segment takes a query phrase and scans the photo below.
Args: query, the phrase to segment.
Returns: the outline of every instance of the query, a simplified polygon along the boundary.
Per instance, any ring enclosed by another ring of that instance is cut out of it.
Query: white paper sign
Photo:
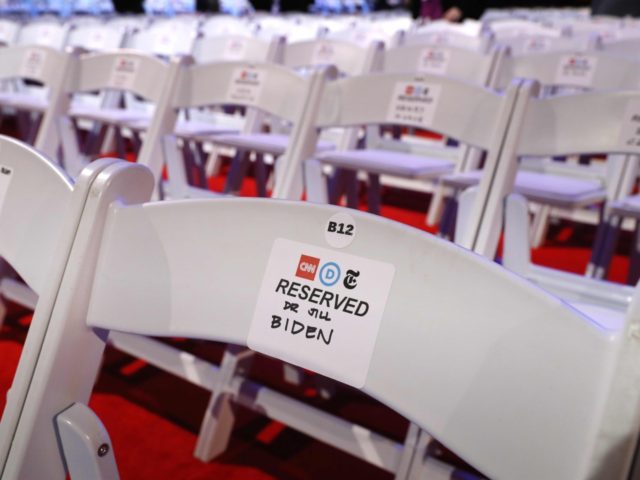
[[[331,64],[334,62],[335,52],[334,46],[332,44],[324,42],[319,42],[316,46],[314,50],[312,55],[311,64],[315,65],[320,64]]]
[[[115,60],[111,75],[109,85],[115,88],[120,88],[126,90],[132,89],[139,71],[140,61],[139,59],[128,57],[119,57]]]
[[[13,173],[12,169],[3,165],[0,165],[0,212],[1,212],[12,177]]]
[[[260,69],[249,67],[244,67],[235,69],[231,79],[228,97],[231,103],[236,103],[252,105],[257,103],[261,95],[264,83],[264,72]]]
[[[441,86],[436,84],[430,84],[421,79],[417,79],[409,82],[397,82],[388,108],[387,119],[390,123],[407,123],[429,127],[431,126],[437,107],[441,89]]]
[[[37,49],[28,49],[23,58],[20,72],[22,76],[37,79],[42,77],[47,57],[47,53],[45,51]]]
[[[442,48],[427,48],[421,53],[419,63],[416,69],[421,72],[438,75],[446,75],[451,55],[449,50]]]
[[[248,346],[254,350],[333,378],[358,388],[362,387],[365,383],[379,328],[395,272],[393,265],[315,246],[278,238],[274,243],[260,290],[247,341]]]
[[[86,49],[91,50],[100,50],[104,48],[105,36],[104,32],[97,30],[91,32],[87,40],[87,44],[85,45]]]
[[[592,56],[576,54],[562,56],[559,63],[556,75],[556,84],[564,86],[570,86],[589,87],[592,85],[593,79],[597,66],[597,58]]]
[[[233,38],[226,41],[225,49],[222,57],[226,60],[238,60],[244,58],[246,53],[246,49],[247,45],[245,40],[240,38]]]
[[[635,149],[640,153],[640,100],[633,100],[629,102],[623,118],[619,140],[621,144]]]

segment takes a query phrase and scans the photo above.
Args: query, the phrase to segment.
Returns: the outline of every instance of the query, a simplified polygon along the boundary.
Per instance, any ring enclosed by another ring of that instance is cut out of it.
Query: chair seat
[[[619,215],[640,219],[640,195],[634,195],[625,198],[619,201],[613,202],[610,206],[610,210],[611,214],[615,215]]]
[[[577,208],[595,203],[602,202],[606,199],[606,192],[601,183],[597,181],[535,172],[518,171],[515,182],[515,191],[523,195],[534,202],[546,204],[563,208]],[[482,174],[480,170],[460,174],[450,175],[443,178],[443,184],[457,188],[466,188],[478,184]]]
[[[371,173],[393,175],[408,178],[430,178],[449,173],[453,170],[454,166],[453,162],[444,159],[428,157],[384,150],[349,150],[343,151],[330,152],[319,155],[319,159],[324,163],[343,168],[366,171]]]
[[[624,326],[625,318],[625,312],[615,310],[601,306],[582,302],[568,302],[571,306],[582,313],[586,316],[594,321],[601,327],[607,330],[614,331],[619,331]]]
[[[140,121],[150,123],[151,113],[138,110],[117,109],[107,108],[96,108],[88,106],[79,105],[73,106],[70,110],[70,116],[78,118],[93,120],[102,123],[123,126],[128,126]]]
[[[23,110],[44,112],[48,106],[48,101],[45,97],[28,93],[0,93],[0,105],[7,106]]]
[[[275,156],[283,155],[288,145],[289,136],[285,135],[260,133],[248,134],[224,135],[217,136],[214,140],[216,144],[236,148],[271,154]],[[315,151],[321,152],[335,149],[335,145],[330,142],[320,140]]]

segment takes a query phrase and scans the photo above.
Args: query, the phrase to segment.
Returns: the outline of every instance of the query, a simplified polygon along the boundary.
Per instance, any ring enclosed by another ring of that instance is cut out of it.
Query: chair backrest
[[[14,21],[6,19],[0,19],[0,43],[6,46],[14,44],[18,35],[18,33],[21,27],[20,24]]]
[[[92,184],[95,194],[80,225],[51,320],[53,326],[65,329],[65,335],[51,335],[45,340],[13,442],[8,473],[38,478],[38,473],[62,470],[52,418],[70,404],[87,401],[97,372],[76,367],[98,361],[103,348],[96,333],[111,329],[147,335],[194,337],[246,345],[262,353],[311,369],[363,390],[416,423],[491,478],[586,478],[610,416],[628,394],[623,433],[636,437],[638,415],[627,408],[638,400],[638,368],[625,363],[637,358],[638,344],[631,331],[638,326],[632,318],[614,330],[594,322],[499,266],[447,242],[381,218],[332,206],[244,199],[138,204],[131,192],[144,177],[129,164],[106,172]],[[347,240],[330,227],[340,222],[352,235]],[[38,462],[25,462],[28,451],[42,452]],[[233,246],[218,233],[223,229],[234,239]],[[83,281],[90,287],[70,294]],[[619,469],[628,470],[628,454]],[[623,392],[626,381],[634,387]],[[325,312],[330,320],[317,320]],[[69,322],[67,315],[83,320]]]
[[[205,20],[201,26],[200,30],[203,37],[214,36],[230,35],[251,36],[255,31],[255,26],[248,23],[245,19],[228,15],[214,15]]]
[[[487,52],[493,44],[493,38],[490,34],[476,35],[468,35],[454,31],[432,31],[414,30],[406,33],[403,40],[403,44],[408,45],[412,45],[416,44],[453,47],[481,52]]]
[[[378,70],[381,59],[382,44],[378,42],[373,42],[366,49],[350,42],[326,39],[314,40],[287,44],[285,50],[284,63],[287,67],[294,68],[308,67],[314,65],[335,65],[340,72],[349,75],[361,75]]]
[[[19,32],[15,43],[18,45],[33,45],[44,46],[59,50],[63,49],[69,31],[69,27],[60,24],[49,22],[37,22],[27,24],[22,27]]]
[[[521,36],[506,37],[496,42],[499,44],[509,47],[511,54],[515,56],[537,54],[551,52],[564,52],[568,53],[585,52],[599,48],[600,44],[599,40],[597,36],[569,36],[519,35]]]
[[[90,51],[105,51],[116,50],[122,47],[126,39],[126,30],[123,28],[118,28],[101,24],[89,24],[75,27],[69,34],[67,41],[67,46],[76,47],[80,47]]]
[[[489,53],[483,53],[470,50],[442,46],[402,45],[397,47],[385,50],[382,71],[386,73],[415,72],[448,76],[479,85],[487,86],[498,55],[498,50],[493,50]]]
[[[578,87],[583,89],[606,90],[615,90],[636,89],[640,83],[640,64],[626,59],[607,55],[599,52],[579,53],[552,52],[535,55],[530,55],[505,58],[500,69],[495,72],[494,84],[499,88],[506,86],[515,77],[537,80],[542,86]]]
[[[185,24],[178,22],[160,22],[138,31],[132,34],[127,47],[137,50],[144,53],[168,58],[175,55],[188,55],[192,52],[194,43],[198,35],[198,30],[190,24]]]
[[[226,61],[271,62],[282,63],[283,59],[285,44],[285,39],[281,36],[273,36],[268,40],[264,40],[259,38],[236,35],[221,35],[217,36],[201,37],[196,40],[193,51],[193,57],[196,63],[202,63]]]

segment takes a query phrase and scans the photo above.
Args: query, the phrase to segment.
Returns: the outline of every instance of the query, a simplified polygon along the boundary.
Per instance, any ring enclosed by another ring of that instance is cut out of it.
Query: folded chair
[[[637,301],[621,324],[605,324],[582,314],[490,261],[444,241],[384,219],[335,207],[254,199],[227,199],[191,202],[137,203],[153,186],[153,177],[136,166],[119,164],[108,167],[91,185],[92,194],[85,208],[52,309],[46,313],[50,326],[14,428],[3,439],[2,478],[64,478],[67,468],[72,478],[116,478],[114,448],[99,420],[86,405],[109,330],[126,331],[148,335],[181,336],[229,341],[301,365],[360,389],[426,429],[490,478],[542,479],[629,478],[638,433],[639,347],[636,331]],[[253,404],[268,413],[276,397],[236,376],[228,379],[225,394],[238,397],[250,394]],[[398,451],[394,447],[385,453],[393,472],[404,465]],[[221,228],[234,235],[233,249],[252,255],[231,255],[229,243],[219,235]],[[330,312],[331,324],[313,318],[312,307]],[[315,304],[322,295],[333,298],[326,307]],[[357,426],[339,447],[347,448]],[[320,431],[330,436],[333,429],[322,423]],[[303,287],[319,293],[302,298]],[[338,305],[338,297],[349,298],[347,307]],[[352,267],[360,274],[347,280]],[[292,332],[301,324],[304,336]],[[293,303],[300,313],[290,313]]]

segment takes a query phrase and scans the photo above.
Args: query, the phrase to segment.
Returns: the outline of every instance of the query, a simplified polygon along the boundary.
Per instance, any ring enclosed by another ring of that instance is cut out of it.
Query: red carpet
[[[203,464],[193,458],[192,453],[200,420],[208,398],[206,392],[121,353],[109,349],[91,405],[99,415],[110,432],[123,479],[361,479],[388,479],[392,476],[255,413],[240,409],[236,428],[229,448],[222,457],[209,464]],[[374,423],[377,429],[401,441],[407,423],[395,413],[347,388],[332,400],[323,402],[317,397],[308,399],[328,410],[364,424]],[[562,226],[551,229],[548,244],[533,253],[534,262],[581,273],[589,257],[588,240],[594,234],[591,230],[568,233]],[[26,331],[25,311],[13,309],[0,335],[0,392],[5,392],[9,386]],[[428,200],[426,196],[414,194],[403,196],[401,203],[396,192],[390,191],[385,197],[383,215],[425,230],[424,220]],[[256,362],[255,371],[267,384],[279,384],[280,388],[293,389],[279,381],[279,365],[271,360],[263,358]],[[179,344],[204,357],[216,360],[221,356],[222,346],[210,343],[187,341]],[[623,279],[626,268],[626,259],[617,256],[611,278]],[[313,383],[297,393],[313,397]],[[256,194],[250,181],[243,191],[244,195]],[[220,190],[222,185],[220,181],[213,181],[213,189]],[[4,407],[4,395],[0,399],[0,409]]]

